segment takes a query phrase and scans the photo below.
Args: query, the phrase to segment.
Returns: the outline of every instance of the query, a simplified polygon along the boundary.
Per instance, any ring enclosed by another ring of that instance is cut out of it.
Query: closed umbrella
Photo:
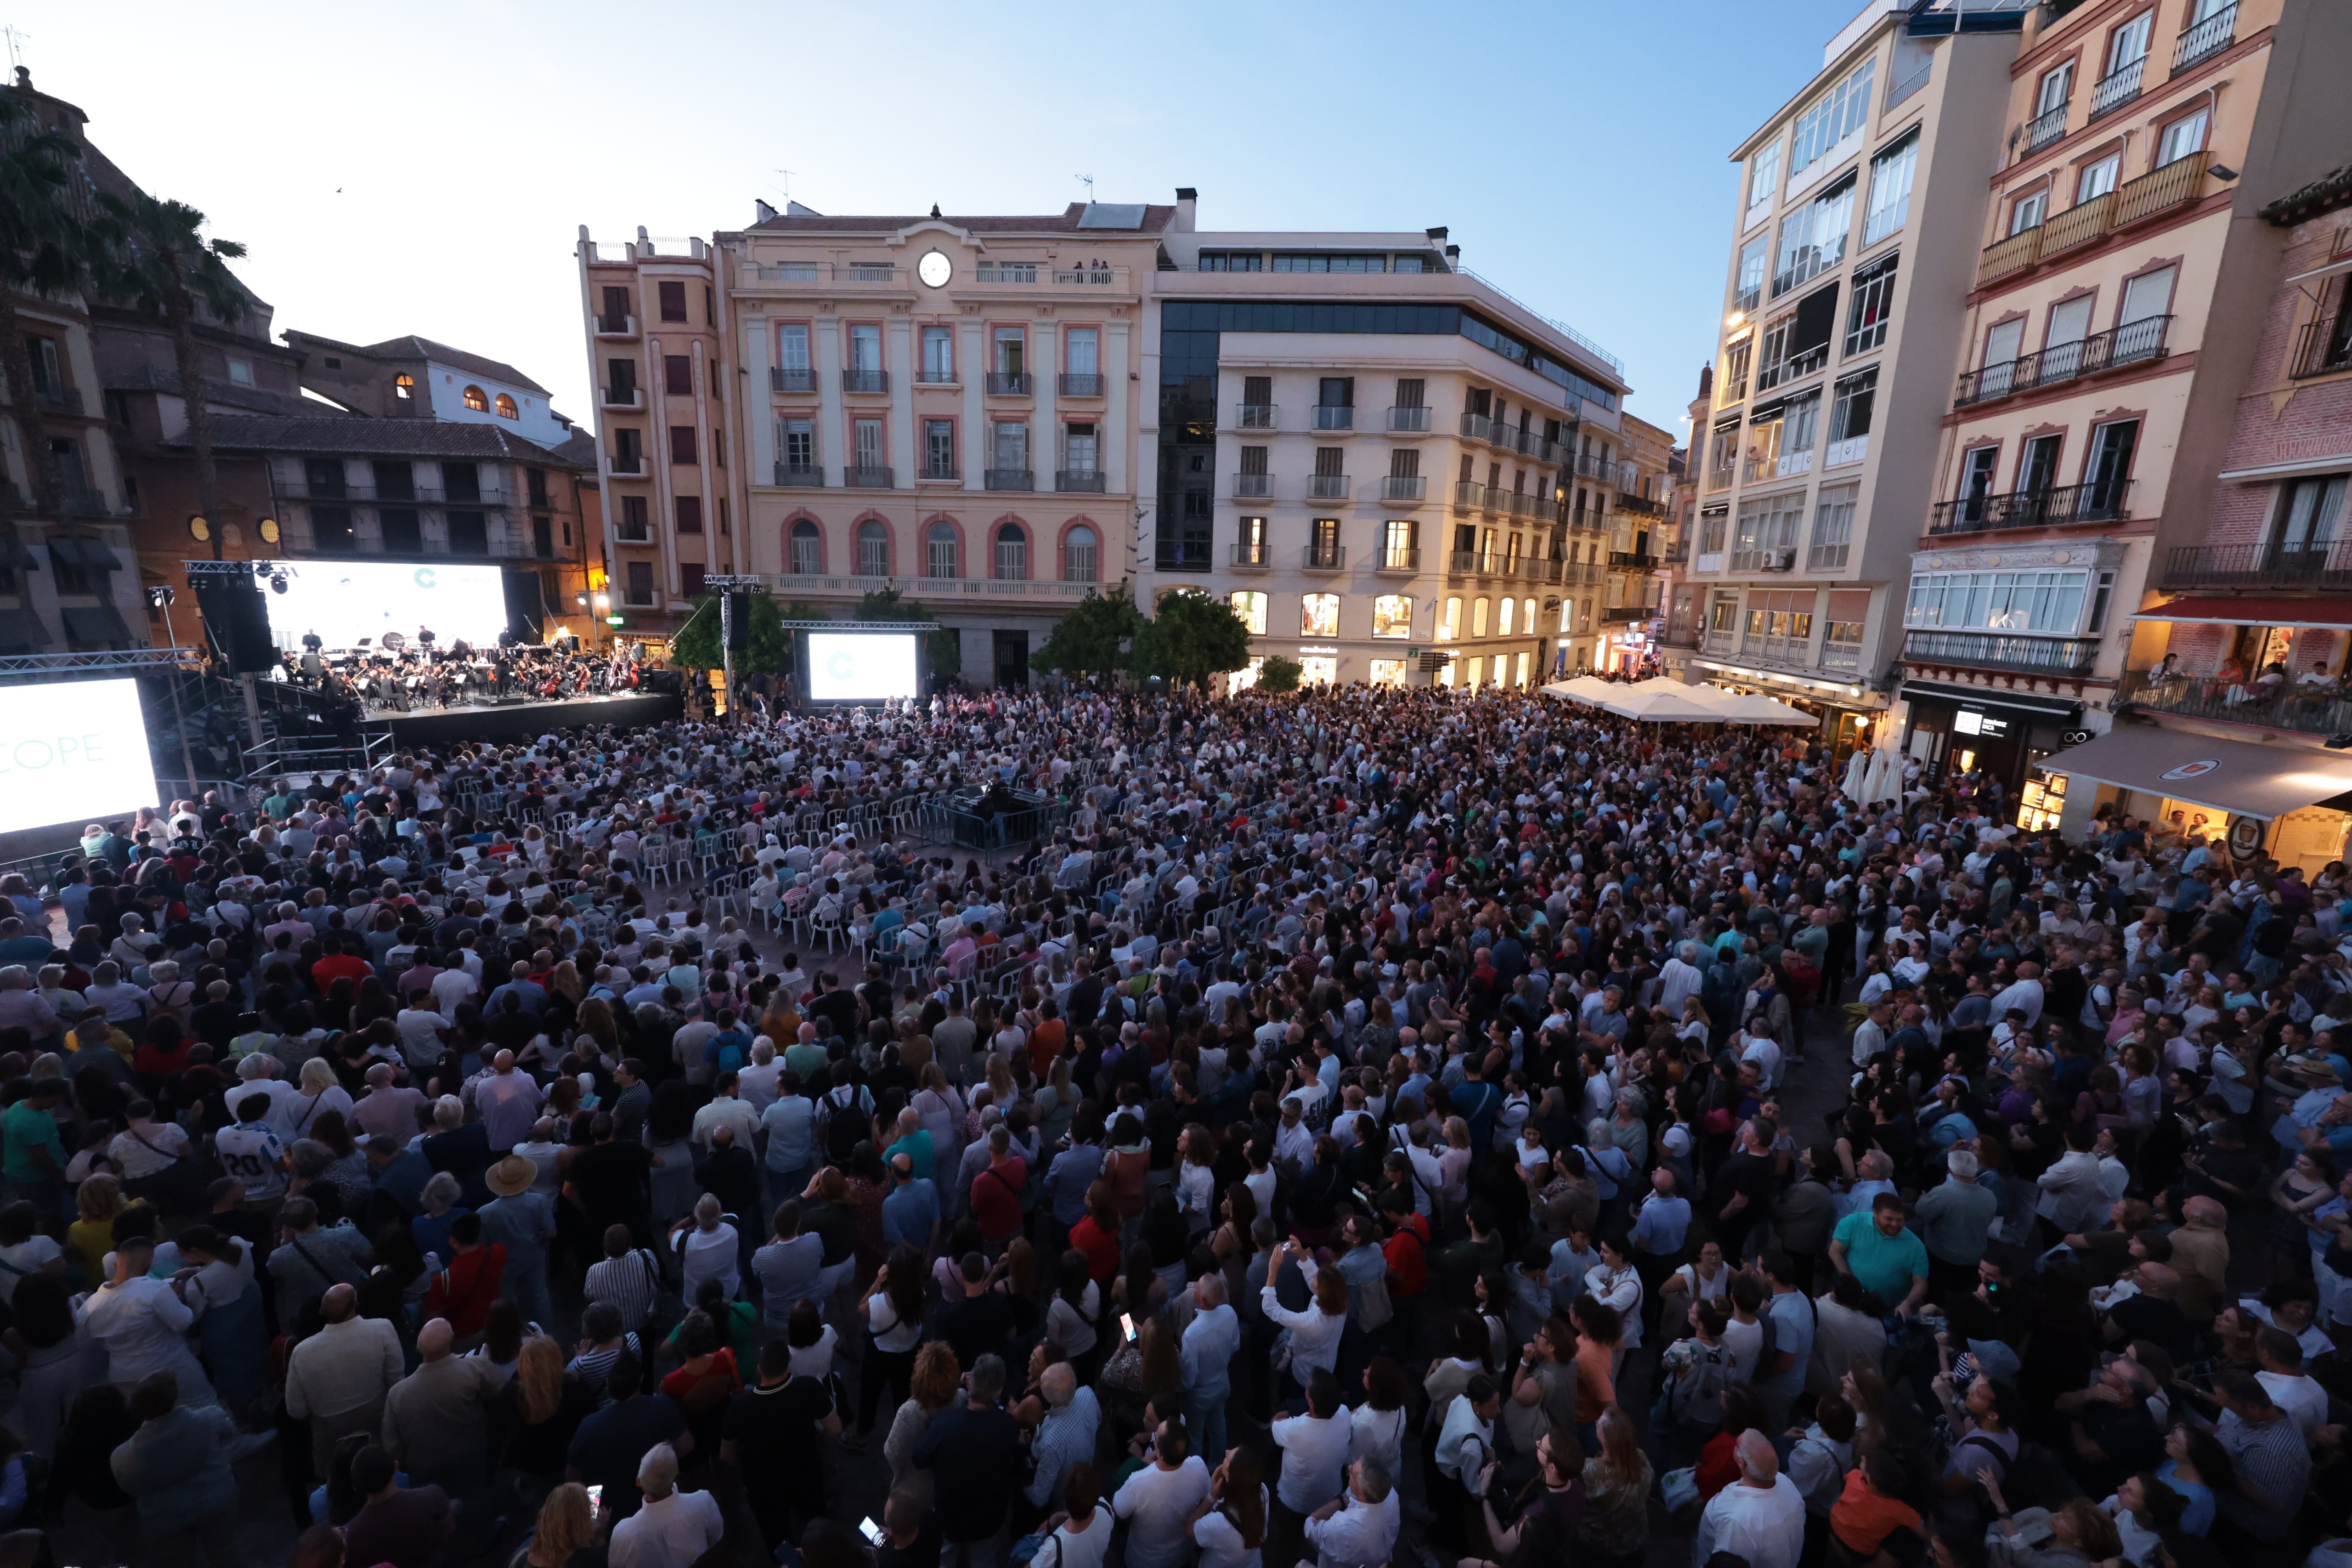
[[[1867,805],[1896,800],[1900,795],[1900,770],[1893,750],[1881,750],[1873,752],[1863,804]]]
[[[1858,749],[1851,755],[1840,786],[1840,793],[1858,805],[1864,804],[1872,752]]]

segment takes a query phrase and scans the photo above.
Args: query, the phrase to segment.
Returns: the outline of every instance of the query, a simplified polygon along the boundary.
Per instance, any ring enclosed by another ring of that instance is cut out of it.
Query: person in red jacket
[[[452,1256],[446,1267],[435,1276],[428,1290],[426,1318],[446,1318],[460,1348],[467,1348],[482,1334],[488,1308],[499,1299],[507,1250],[500,1244],[483,1244],[479,1215],[470,1212],[460,1215],[452,1224],[449,1234]]]

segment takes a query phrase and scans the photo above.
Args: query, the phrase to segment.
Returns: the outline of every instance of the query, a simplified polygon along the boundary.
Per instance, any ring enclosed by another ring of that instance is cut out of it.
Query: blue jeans
[[[1212,1469],[1223,1461],[1226,1450],[1226,1404],[1230,1394],[1229,1384],[1222,1381],[1212,1384],[1203,1384],[1185,1392],[1184,1418],[1193,1449]]]

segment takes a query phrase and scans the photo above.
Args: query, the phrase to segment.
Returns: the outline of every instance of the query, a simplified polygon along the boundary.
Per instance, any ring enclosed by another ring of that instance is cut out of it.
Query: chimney
[[[1176,192],[1176,213],[1171,227],[1172,232],[1187,233],[1194,232],[1196,225],[1197,189],[1192,187],[1177,187]]]
[[[1697,396],[1698,401],[1706,401],[1711,398],[1713,376],[1713,367],[1711,363],[1702,366],[1699,380]]]
[[[1448,237],[1448,229],[1444,225],[1425,228],[1425,236],[1433,241],[1442,243]]]
[[[1449,271],[1458,271],[1461,247],[1450,244],[1444,247],[1444,254]]]
[[[755,225],[773,219],[777,215],[775,208],[762,199],[755,198]]]

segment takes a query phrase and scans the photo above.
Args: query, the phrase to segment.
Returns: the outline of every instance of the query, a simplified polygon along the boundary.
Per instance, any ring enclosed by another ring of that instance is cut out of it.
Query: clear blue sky
[[[1414,229],[1446,224],[1467,265],[1609,346],[1627,363],[1634,412],[1675,432],[1712,346],[1736,184],[1727,151],[1818,68],[1822,43],[1858,11],[1862,0],[1475,5],[1203,4],[1189,7],[689,4],[343,5],[22,0],[0,17],[18,29],[37,87],[81,105],[96,142],[147,189],[192,203],[253,253],[240,270],[287,326],[360,342],[415,331],[517,363],[577,420],[590,413],[572,247],[581,222],[601,239],[709,232],[750,223],[754,198],[793,196],[824,212],[1053,212],[1094,184],[1100,200],[1167,201],[1180,184],[1199,187],[1203,228]]]

